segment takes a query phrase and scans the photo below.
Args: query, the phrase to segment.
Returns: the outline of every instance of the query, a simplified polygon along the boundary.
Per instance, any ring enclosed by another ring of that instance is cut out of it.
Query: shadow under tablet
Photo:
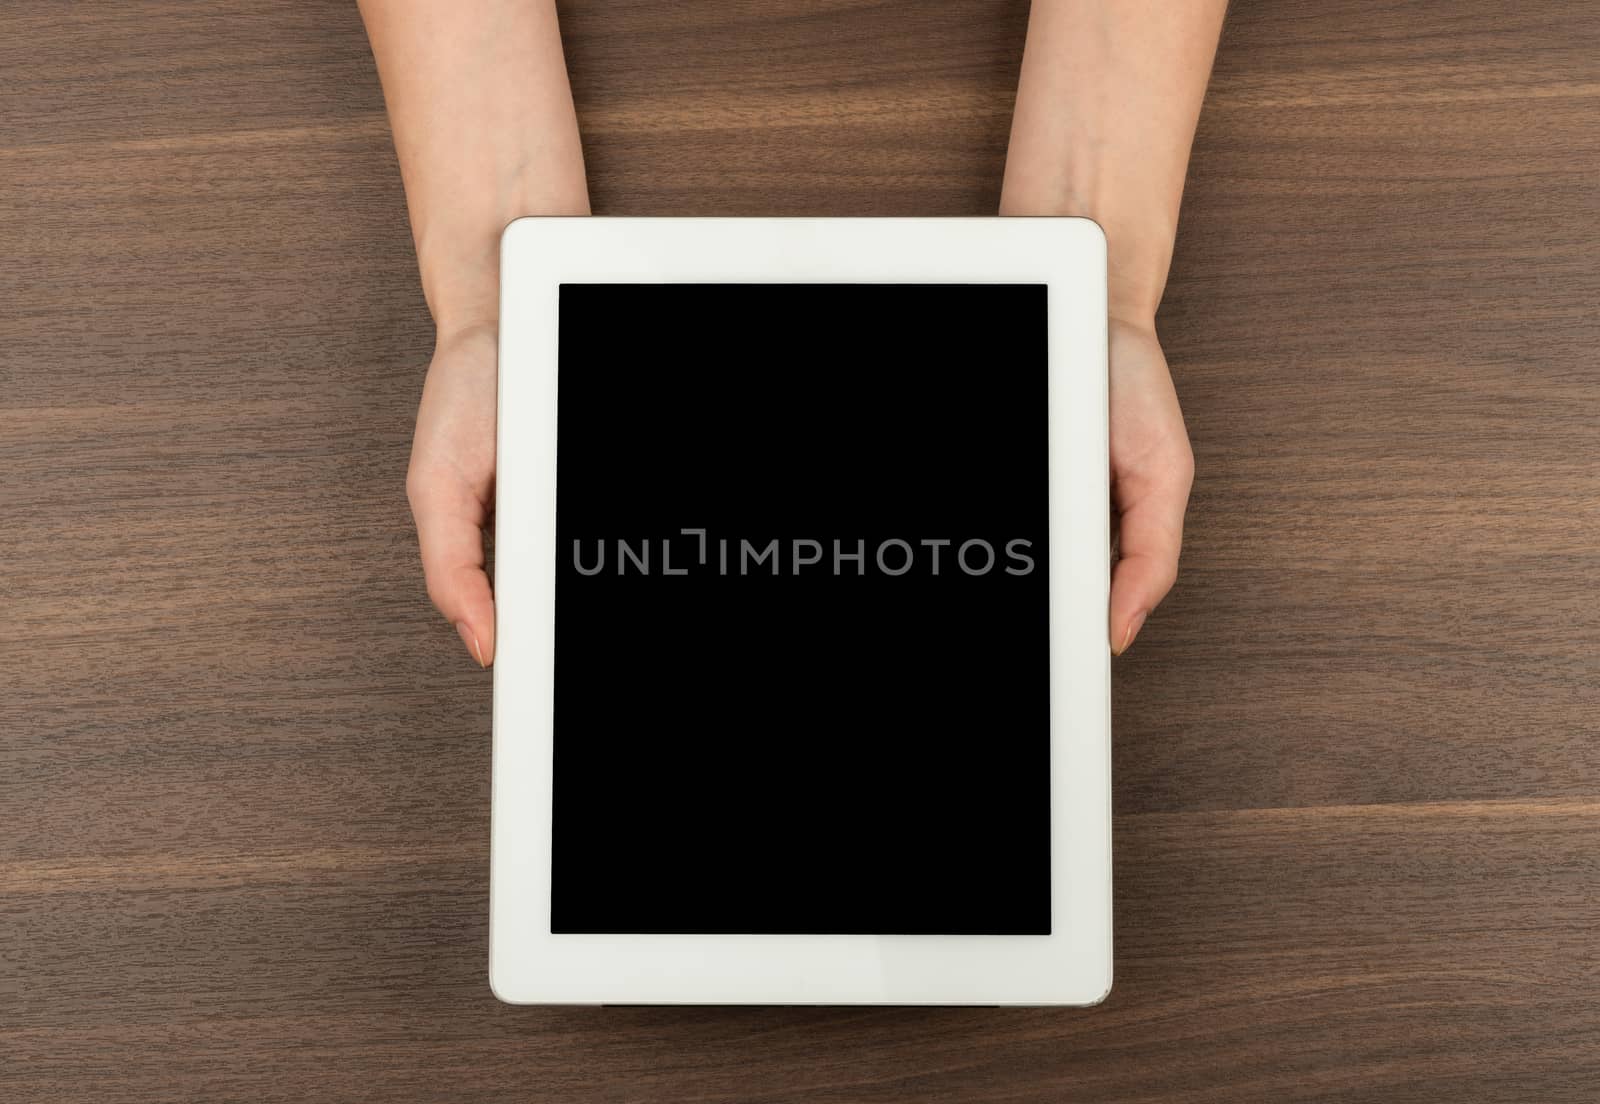
[[[567,285],[560,287],[551,931],[558,933],[1039,934],[1050,933],[1050,757],[1046,287],[1037,285]]]

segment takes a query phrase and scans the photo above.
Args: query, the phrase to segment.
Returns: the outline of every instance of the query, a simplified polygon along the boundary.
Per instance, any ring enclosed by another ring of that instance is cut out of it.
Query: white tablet
[[[502,239],[490,971],[494,993],[514,1003],[1090,1004],[1111,986],[1106,305],[1104,236],[1080,219],[528,219],[513,222]]]

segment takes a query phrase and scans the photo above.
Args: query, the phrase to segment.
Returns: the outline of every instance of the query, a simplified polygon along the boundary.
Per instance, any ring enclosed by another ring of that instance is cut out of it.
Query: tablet
[[[511,223],[502,241],[491,870],[490,982],[511,1003],[1089,1004],[1107,994],[1111,972],[1105,239],[1083,219],[524,219]]]

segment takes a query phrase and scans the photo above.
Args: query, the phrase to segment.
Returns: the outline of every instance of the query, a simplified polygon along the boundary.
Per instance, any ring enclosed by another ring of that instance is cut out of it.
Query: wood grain
[[[1180,589],[1116,668],[1117,989],[1097,1010],[517,1009],[497,1005],[484,984],[489,686],[425,603],[402,488],[409,430],[429,342],[379,90],[353,4],[11,1],[0,15],[0,922],[0,1100],[1101,1101],[1594,1101],[1600,1098],[1600,286],[1600,10],[1559,0],[1236,3],[1202,123],[1163,325],[1200,468]],[[561,9],[598,212],[620,214],[986,214],[995,208],[1026,10],[1023,0],[571,2]]]

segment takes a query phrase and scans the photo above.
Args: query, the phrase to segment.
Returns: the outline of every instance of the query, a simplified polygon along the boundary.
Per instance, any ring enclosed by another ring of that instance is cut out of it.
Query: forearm
[[[587,214],[589,209],[582,154],[553,0],[358,0],[379,70],[401,168],[425,296],[441,332],[494,323],[497,314],[499,234],[509,220],[525,214]]]
[[[1226,7],[1226,0],[1033,0],[1003,186],[1001,213],[1081,215],[1096,219],[1106,231],[1109,249],[1109,305],[1113,319],[1150,328],[1166,284],[1190,147]]]

